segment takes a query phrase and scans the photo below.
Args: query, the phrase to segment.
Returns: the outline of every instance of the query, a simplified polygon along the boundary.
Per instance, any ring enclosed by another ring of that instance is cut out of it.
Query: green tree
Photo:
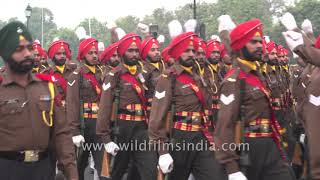
[[[137,29],[137,25],[140,21],[140,19],[134,16],[130,15],[128,16],[118,18],[115,22],[117,25],[117,26],[122,28],[126,33],[133,32],[137,33],[138,32]]]
[[[52,41],[54,37],[53,36],[54,34],[57,30],[57,26],[54,21],[54,16],[52,12],[48,9],[47,8],[43,8],[43,19],[42,16],[42,8],[36,7],[34,7],[32,11],[32,12],[29,23],[29,29],[32,34],[33,38],[41,41],[42,37],[42,19],[43,21],[43,34],[44,40],[43,44],[44,48],[47,48],[47,45]]]
[[[74,30],[66,28],[59,28],[58,30],[54,32],[53,36],[64,40],[69,43],[71,51],[72,51],[72,55],[73,59],[75,59],[77,54],[77,50],[79,42],[79,41],[74,31]]]
[[[287,10],[289,12],[293,14],[297,22],[297,23],[299,27],[304,20],[304,19],[308,19],[312,22],[314,33],[316,35],[318,35],[320,32],[320,10],[319,12],[320,6],[320,1],[318,0],[300,0],[293,6],[288,7]]]
[[[175,19],[175,17],[172,11],[167,11],[163,8],[158,8],[153,11],[152,15],[149,15],[145,16],[142,22],[145,24],[156,24],[159,26],[159,30],[158,34],[160,34],[164,35],[166,40],[165,41],[164,46],[166,46],[170,41],[169,31],[168,28],[168,24],[171,20]]]

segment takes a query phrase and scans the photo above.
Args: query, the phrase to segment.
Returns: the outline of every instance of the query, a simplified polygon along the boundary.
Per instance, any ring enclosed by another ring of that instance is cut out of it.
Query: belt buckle
[[[67,101],[63,100],[61,102],[62,107],[66,107],[66,102]]]
[[[99,108],[97,105],[96,107],[92,107],[92,113],[96,114],[98,112]]]
[[[192,123],[197,124],[201,123],[201,120],[199,116],[192,116]]]
[[[261,128],[262,133],[268,133],[270,130],[270,126],[267,124],[263,124],[262,123]]]
[[[31,150],[28,150],[24,151],[24,162],[35,162],[39,161],[39,152],[37,151]]]
[[[141,110],[136,110],[136,115],[141,116],[143,115],[143,111]]]

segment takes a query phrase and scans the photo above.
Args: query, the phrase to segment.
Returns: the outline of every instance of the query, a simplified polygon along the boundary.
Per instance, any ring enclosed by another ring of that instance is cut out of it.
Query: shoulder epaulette
[[[66,65],[70,67],[69,68],[73,70],[77,69],[77,67],[78,67],[76,63],[70,63]]]
[[[38,73],[34,75],[39,79],[44,80],[42,81],[54,82],[55,80],[53,76],[45,74]]]
[[[73,72],[73,74],[77,75],[78,74],[81,72],[81,67],[77,67]]]
[[[237,80],[238,74],[239,76],[240,69],[238,68],[233,68],[229,70],[226,74],[224,78],[223,82],[227,81],[232,82],[236,82]]]
[[[107,74],[111,76],[115,76],[115,73],[116,75],[119,71],[120,73],[121,67],[122,66],[118,66],[114,68],[107,73]]]

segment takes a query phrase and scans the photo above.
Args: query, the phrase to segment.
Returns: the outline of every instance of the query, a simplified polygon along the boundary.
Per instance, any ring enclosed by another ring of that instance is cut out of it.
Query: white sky
[[[4,0],[5,2],[1,3],[0,8],[0,20],[7,20],[12,17],[18,17],[19,20],[24,21],[26,20],[24,13],[26,7],[29,2],[31,7],[45,7],[49,9],[53,12],[54,16],[54,20],[58,27],[68,27],[72,28],[76,26],[80,22],[87,17],[95,17],[101,21],[113,21],[119,17],[129,15],[133,15],[142,18],[144,15],[151,14],[154,9],[163,7],[169,10],[173,10],[188,3],[193,3],[193,0],[7,0],[9,1]],[[208,2],[215,2],[215,0],[197,0],[197,3],[205,1]]]

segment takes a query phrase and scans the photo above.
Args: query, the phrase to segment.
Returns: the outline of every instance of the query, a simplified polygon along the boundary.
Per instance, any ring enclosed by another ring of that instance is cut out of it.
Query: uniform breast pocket
[[[177,90],[178,95],[185,96],[193,95],[194,93],[194,91],[189,87],[183,87],[179,88],[178,92]]]
[[[258,100],[264,98],[265,98],[265,94],[259,90],[253,90],[252,92],[251,90],[250,96],[251,96],[253,100]]]
[[[39,101],[38,103],[38,107],[40,111],[44,111],[49,112],[51,107],[51,103],[50,102],[52,101],[48,100],[46,101]]]
[[[0,101],[0,114],[4,116],[8,115],[12,115],[16,114],[21,113],[24,106],[24,103],[17,99],[11,99],[13,100],[8,100]]]
[[[125,83],[121,86],[119,87],[121,87],[121,91],[124,93],[134,92],[135,91],[130,83]]]

